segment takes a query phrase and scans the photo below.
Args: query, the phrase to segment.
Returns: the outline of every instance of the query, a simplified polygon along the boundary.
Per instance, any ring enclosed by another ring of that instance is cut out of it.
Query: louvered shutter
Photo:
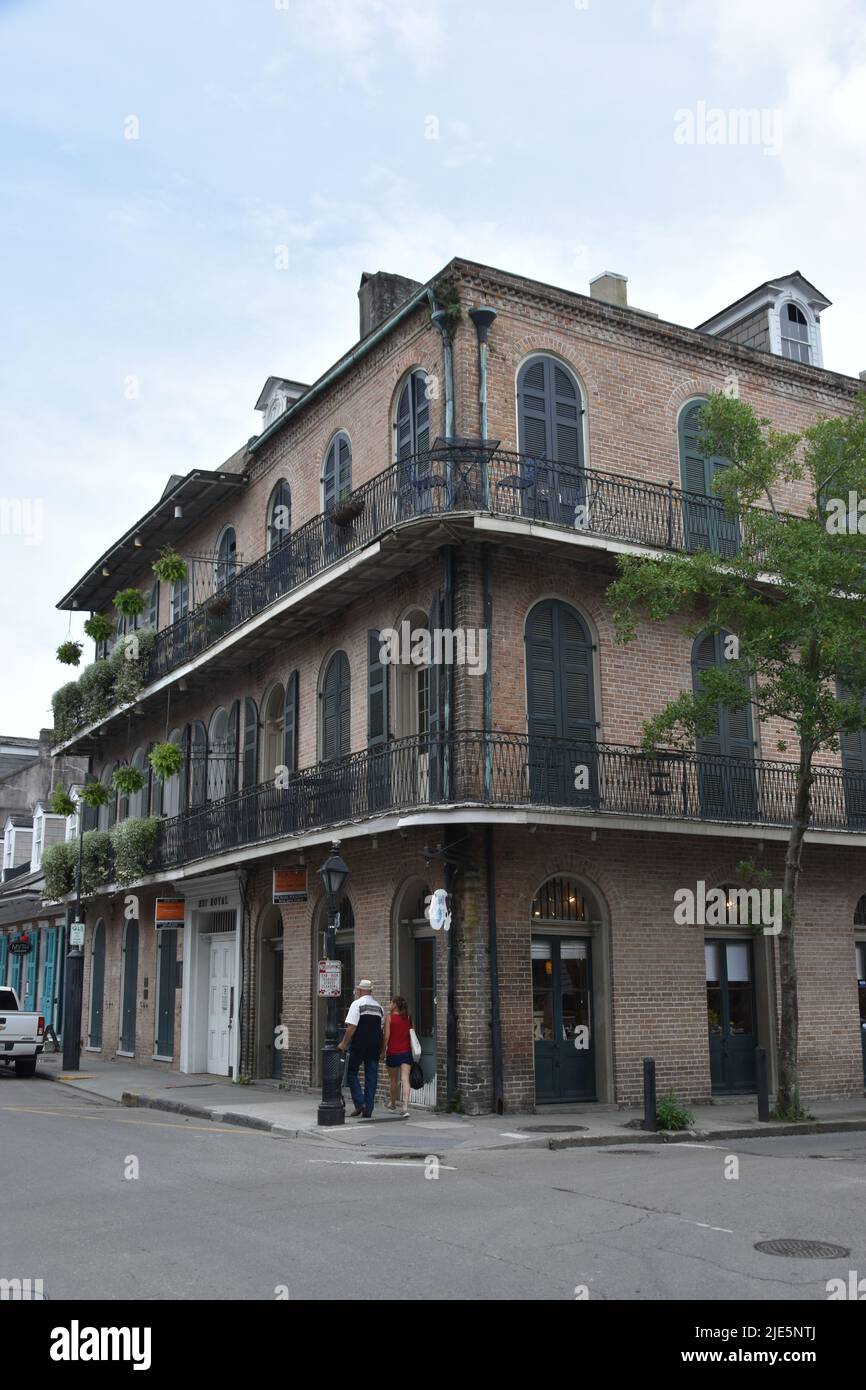
[[[240,729],[240,701],[235,699],[229,710],[226,731],[226,758],[225,795],[231,795],[238,790],[238,764]]]
[[[518,380],[518,420],[520,452],[535,457],[548,457],[548,415],[545,388],[546,383],[545,358],[536,358],[525,364],[520,372]]]
[[[190,768],[189,778],[190,798],[190,806],[195,807],[205,804],[207,788],[207,733],[202,721],[196,721],[188,727],[189,732],[188,741]]]
[[[368,630],[368,747],[373,747],[388,742],[388,666],[380,661],[381,638],[379,630]]]
[[[330,761],[342,757],[349,751],[350,739],[350,686],[348,660],[343,652],[338,652],[332,658],[326,673],[322,695],[323,704],[322,727],[322,761]]]
[[[285,688],[283,757],[283,761],[289,773],[296,773],[298,766],[297,746],[298,742],[298,702],[299,674],[296,669],[289,675]]]
[[[432,659],[429,670],[428,745],[428,758],[429,794],[431,802],[438,800],[442,792],[443,748],[441,736],[443,732],[442,703],[444,694],[441,664]],[[436,591],[429,611],[428,628],[435,654],[435,633],[443,627],[443,600],[441,592]]]
[[[248,696],[244,701],[243,769],[243,785],[245,790],[257,784],[258,752],[258,714],[256,702]]]
[[[147,775],[147,783],[145,795],[149,815],[157,816],[162,814],[163,804],[163,784],[156,776],[150,763],[150,754],[156,745],[151,741],[147,746],[145,753],[145,767]]]
[[[708,758],[708,763],[699,766],[699,791],[702,809],[705,814],[732,819],[749,819],[755,815],[757,800],[757,789],[754,766],[754,740],[751,707],[745,704],[739,711],[729,711],[720,706],[717,713],[715,730],[707,735],[699,736],[696,742],[698,756]],[[693,688],[698,693],[703,687],[702,672],[714,667],[723,668],[726,632],[705,634],[697,639],[693,648]],[[734,758],[745,764],[741,770],[714,760],[718,758]]]
[[[351,491],[351,447],[347,436],[341,435],[338,440],[338,462],[337,501],[345,498]]]
[[[536,605],[529,616],[526,633],[527,694],[528,704],[528,732],[530,736],[557,737],[560,733],[558,699],[558,667],[553,600]]]
[[[551,432],[556,441],[555,460],[562,465],[576,469],[581,466],[581,411],[579,394],[573,380],[566,371],[551,359],[545,361],[551,379],[548,395],[551,405]]]
[[[866,728],[858,731],[840,734],[841,761],[848,822],[851,829],[863,829],[866,824]],[[838,687],[838,695],[840,699],[850,698],[850,693],[841,682]]]
[[[532,610],[526,624],[527,712],[530,743],[530,799],[554,805],[594,804],[597,800],[598,787],[593,668],[594,653],[590,635],[578,612],[559,600],[545,600]],[[588,768],[588,786],[575,787],[575,770],[579,765]]]
[[[330,511],[334,506],[336,491],[337,456],[337,439],[332,442],[327,454],[323,478],[323,504],[325,513]]]
[[[415,372],[412,377],[414,396],[414,447],[413,452],[417,454],[426,453],[430,447],[430,402],[427,395],[427,378],[424,372]]]
[[[159,581],[156,581],[151,589],[148,616],[148,625],[151,630],[156,631],[158,627],[159,597]]]
[[[559,631],[558,635],[561,654],[562,718],[564,736],[582,741],[594,741],[596,735],[593,680],[593,651],[590,636],[577,613],[565,605],[558,604],[556,614]]]
[[[399,400],[397,415],[397,459],[403,459],[413,454],[411,377],[403,387]]]

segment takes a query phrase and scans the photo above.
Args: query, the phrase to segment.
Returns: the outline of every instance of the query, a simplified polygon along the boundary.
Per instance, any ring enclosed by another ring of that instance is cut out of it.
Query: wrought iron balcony
[[[434,738],[408,738],[299,772],[284,789],[267,782],[189,810],[159,824],[153,868],[162,871],[252,845],[281,840],[346,822],[369,820],[386,814],[453,805],[532,809],[657,819],[786,827],[791,823],[798,771],[795,764],[669,752],[650,757],[637,747],[472,732]],[[818,768],[813,787],[812,829],[866,833],[866,777],[831,768]]]
[[[739,543],[739,522],[729,519],[720,500],[679,491],[672,486],[594,470],[569,468],[541,459],[493,448],[447,446],[400,460],[340,501],[334,509],[309,521],[257,560],[243,567],[224,585],[177,622],[159,632],[147,663],[145,686],[165,676],[197,656],[281,598],[398,526],[446,515],[482,513],[525,520],[658,549],[685,551],[707,548],[733,554]]]

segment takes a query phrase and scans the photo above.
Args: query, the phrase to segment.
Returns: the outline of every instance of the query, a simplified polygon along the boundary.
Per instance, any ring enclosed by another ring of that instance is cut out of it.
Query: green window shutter
[[[322,695],[322,761],[331,761],[347,754],[350,750],[350,681],[348,660],[344,652],[336,652],[329,663],[323,684]]]
[[[719,706],[715,731],[708,735],[700,736],[697,741],[697,751],[707,755],[719,755],[747,760],[754,760],[754,736],[751,707],[747,704],[737,711],[728,711]],[[692,658],[693,688],[698,693],[702,688],[702,672],[712,668],[725,669],[724,645],[727,632],[704,634],[695,639]]]
[[[153,584],[150,595],[148,618],[148,627],[154,631],[158,629],[159,596],[160,588],[158,580]]]
[[[328,449],[323,476],[323,503],[325,512],[330,511],[338,501],[347,496],[351,489],[351,467],[352,457],[350,440],[342,433],[336,436]]]
[[[388,666],[380,661],[380,650],[381,642],[379,629],[368,630],[368,732],[367,739],[368,747],[378,746],[388,741]]]
[[[258,734],[258,713],[255,699],[248,697],[244,701],[243,767],[243,785],[245,789],[257,784]]]
[[[591,637],[580,615],[568,605],[558,600],[548,600],[536,605],[529,615],[526,626],[526,650],[528,713],[528,731],[531,737],[551,737],[594,742],[597,732],[594,700],[593,653]]]
[[[238,763],[240,724],[240,700],[235,700],[229,709],[226,732],[226,756],[225,795],[231,795],[238,790]]]
[[[403,459],[413,454],[411,377],[403,387],[399,400],[397,414],[397,459]]]
[[[285,688],[283,761],[289,773],[298,771],[298,702],[299,674],[296,669],[289,675]]]

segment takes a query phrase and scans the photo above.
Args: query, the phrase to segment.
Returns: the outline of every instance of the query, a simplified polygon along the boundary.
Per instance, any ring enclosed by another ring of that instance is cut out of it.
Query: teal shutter
[[[295,773],[298,769],[298,707],[299,673],[296,669],[289,675],[285,688],[283,761],[289,773]]]
[[[9,937],[5,932],[0,935],[0,987],[6,983],[8,962],[8,945]]]
[[[50,927],[45,930],[45,952],[42,976],[42,987],[40,999],[39,1010],[49,1025],[53,1026],[55,1017],[55,984],[57,959],[58,931],[57,927]]]
[[[42,931],[35,927],[29,930],[32,946],[31,953],[24,958],[25,995],[23,1005],[24,1011],[35,1011],[36,1007],[37,987],[42,940]]]

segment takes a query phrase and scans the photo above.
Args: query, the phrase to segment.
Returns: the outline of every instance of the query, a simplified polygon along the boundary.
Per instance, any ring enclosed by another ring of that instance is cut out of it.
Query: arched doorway
[[[119,1052],[133,1055],[135,1050],[136,1029],[139,926],[136,920],[126,921],[124,932],[121,968],[121,1008]]]
[[[601,909],[593,893],[573,876],[554,876],[541,885],[531,906],[532,1011],[536,1101],[543,1104],[595,1100],[598,1094],[596,1076],[598,1032],[594,994],[594,941],[602,927]]]
[[[413,878],[403,885],[394,901],[392,965],[392,993],[405,996],[422,1049],[421,1063],[424,1074],[424,1087],[412,1095],[417,1104],[436,1105],[437,1035],[436,1023],[437,1007],[437,935],[430,926],[425,913],[430,896],[430,886],[421,878]]]
[[[277,1030],[282,1021],[283,1007],[283,942],[284,926],[281,910],[275,905],[265,909],[259,927],[258,1010],[256,1073],[259,1077],[279,1079],[282,1075],[282,1065],[285,1049],[277,1046]]]

